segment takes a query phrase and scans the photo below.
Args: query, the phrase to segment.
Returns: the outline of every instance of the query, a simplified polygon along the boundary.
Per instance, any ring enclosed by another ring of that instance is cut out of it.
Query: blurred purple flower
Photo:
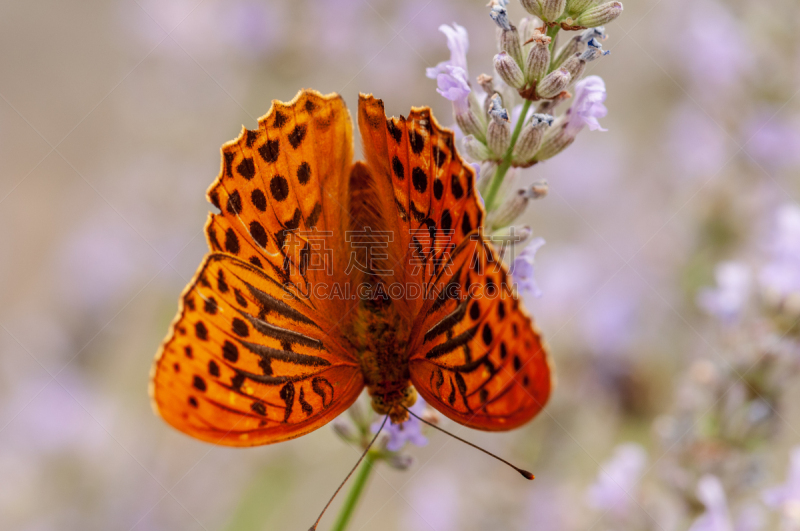
[[[425,476],[414,482],[408,501],[409,509],[404,516],[405,524],[404,528],[411,529],[434,529],[438,531],[449,531],[464,528],[459,525],[460,504],[459,483],[452,474],[437,470],[433,472],[426,472]]]
[[[673,37],[682,65],[687,70],[701,93],[719,98],[719,90],[734,87],[752,63],[753,55],[745,37],[746,33],[737,20],[726,6],[714,0],[688,0],[684,9],[690,9],[693,15],[685,19],[683,26],[686,30],[681,34]]]
[[[451,56],[450,60],[441,62],[435,67],[426,69],[426,74],[429,79],[437,79],[439,74],[445,72],[447,66],[459,67],[464,71],[465,77],[468,70],[466,54],[469,48],[469,44],[468,35],[466,29],[454,22],[453,27],[444,24],[439,27],[439,31],[445,34],[447,41],[447,45],[451,52]]]
[[[730,517],[725,493],[723,486],[719,479],[715,476],[711,475],[705,475],[698,480],[697,493],[698,499],[705,505],[706,511],[699,517],[694,522],[689,531],[734,531]]]
[[[279,44],[284,38],[287,25],[284,11],[279,4],[266,4],[253,0],[243,0],[232,4],[226,3],[223,15],[228,30],[221,33],[221,37],[229,43],[243,55],[257,55],[268,51]]]
[[[538,237],[532,240],[528,245],[513,261],[510,270],[512,277],[512,282],[518,284],[518,289],[522,292],[531,292],[533,296],[537,298],[541,297],[542,292],[536,283],[534,274],[535,272],[534,264],[536,252],[545,244],[545,239]]]
[[[609,357],[622,356],[629,351],[628,347],[641,329],[640,309],[642,301],[641,279],[617,276],[599,290],[591,300],[587,302],[580,313],[580,322],[586,345],[596,354]]]
[[[640,445],[633,443],[626,443],[617,447],[612,458],[604,464],[596,482],[590,487],[587,493],[588,503],[595,508],[611,512],[618,518],[624,518],[628,513],[636,497],[639,483],[643,469],[647,461],[647,455],[645,451]]]
[[[778,116],[768,111],[763,113],[755,120],[746,126],[745,131],[746,139],[745,150],[760,164],[771,169],[793,167],[800,164],[800,123],[790,121],[783,116]]]
[[[724,262],[717,265],[715,269],[715,277],[717,286],[713,288],[705,288],[700,291],[697,297],[697,303],[700,308],[724,322],[732,322],[741,314],[749,297],[751,286],[751,273],[749,267],[742,263],[736,262]]]
[[[421,421],[415,417],[410,415],[408,420],[400,424],[387,423],[384,431],[389,437],[386,447],[389,451],[394,452],[399,451],[409,442],[417,446],[423,446],[427,444],[427,438],[422,434],[421,429],[423,425]],[[427,403],[419,396],[416,402],[410,409],[414,413],[419,416],[423,416]],[[371,431],[376,434],[384,419],[381,419],[372,424]]]
[[[574,102],[567,112],[567,134],[575,136],[584,126],[589,126],[590,130],[608,131],[602,128],[597,119],[606,116],[608,111],[603,103],[606,99],[606,88],[603,79],[598,76],[590,76],[578,82],[575,86]]]
[[[467,73],[463,68],[446,64],[443,71],[436,76],[438,86],[437,91],[445,98],[453,102],[457,114],[466,113],[469,108],[469,104],[468,100],[471,90],[467,80]]]
[[[787,204],[778,209],[776,220],[776,228],[770,243],[771,261],[762,268],[759,273],[759,281],[766,294],[767,298],[775,302],[783,301],[789,297],[800,297],[800,205],[794,204]]]
[[[674,113],[670,124],[668,147],[672,154],[670,158],[674,160],[682,174],[698,175],[713,174],[721,170],[728,157],[728,147],[725,130],[716,123],[704,113],[688,105],[681,105]]]
[[[782,485],[765,490],[762,494],[762,498],[765,504],[773,508],[780,509],[785,519],[794,521],[795,525],[800,523],[800,446],[796,446],[791,452],[789,469],[787,475],[786,482]]]

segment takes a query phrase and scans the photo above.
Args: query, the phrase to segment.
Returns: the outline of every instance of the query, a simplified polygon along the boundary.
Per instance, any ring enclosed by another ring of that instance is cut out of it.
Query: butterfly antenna
[[[313,526],[308,531],[316,531],[317,526],[326,511],[340,491],[358,467],[373,445],[377,439],[385,425],[389,417],[390,416],[386,415],[379,429],[362,454],[356,463],[336,490],[333,495],[323,509]]]
[[[433,423],[430,422],[422,418],[407,407],[403,406],[409,414],[416,418],[427,425],[436,429],[482,452],[502,462],[515,470],[528,480],[533,480],[535,476],[532,473],[522,469],[512,464],[506,460],[470,442],[447,431]]]

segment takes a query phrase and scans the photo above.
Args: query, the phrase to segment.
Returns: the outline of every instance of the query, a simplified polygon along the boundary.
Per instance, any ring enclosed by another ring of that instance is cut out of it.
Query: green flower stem
[[[519,119],[512,134],[510,145],[491,182],[485,198],[485,206],[487,213],[492,211],[497,206],[496,203],[498,193],[506,174],[511,166],[513,150],[523,127],[526,118],[532,103],[531,100],[525,100]],[[553,50],[555,45],[557,35],[560,29],[560,26],[553,26],[547,30],[547,34],[551,39],[550,47],[551,49],[551,63],[554,58]]]
[[[377,454],[370,450],[364,458],[363,462],[332,529],[332,531],[344,531],[346,528],[352,516],[356,506],[363,492],[368,479],[374,466]]]
[[[551,38],[550,46],[551,58],[555,47],[557,35],[560,29],[560,26],[554,26],[547,29],[546,35]],[[552,58],[551,61],[552,63]]]
[[[485,207],[487,212],[494,210],[496,197],[505,176],[511,165],[513,150],[523,127],[524,122],[532,103],[530,100],[525,100],[521,113],[512,135],[510,145],[489,187],[485,200]]]

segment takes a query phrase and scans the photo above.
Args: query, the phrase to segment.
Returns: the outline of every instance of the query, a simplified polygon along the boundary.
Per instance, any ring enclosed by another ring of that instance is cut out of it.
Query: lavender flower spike
[[[465,73],[468,71],[466,54],[469,48],[468,34],[465,28],[454,23],[452,27],[442,24],[438,30],[445,34],[447,41],[447,45],[451,53],[451,57],[449,61],[444,61],[440,63],[435,67],[426,69],[426,74],[429,79],[437,79],[439,74],[445,72],[445,67],[449,65],[463,69]]]
[[[742,312],[749,297],[751,285],[751,273],[749,268],[744,264],[736,262],[724,262],[717,265],[715,269],[716,288],[706,288],[700,291],[697,298],[697,304],[704,310],[724,322],[734,321]]]
[[[705,505],[706,509],[705,513],[698,517],[688,531],[734,531],[734,527],[730,518],[726,497],[721,481],[716,476],[710,475],[705,475],[698,480],[697,493],[698,499]]]
[[[389,436],[386,449],[392,452],[399,451],[409,442],[417,446],[423,446],[427,444],[427,438],[422,434],[421,429],[423,425],[421,421],[412,415],[409,415],[409,420],[399,424],[388,423],[383,431]],[[423,416],[427,403],[419,396],[416,403],[409,409],[418,416]],[[380,427],[383,419],[371,425],[371,432],[376,433]]]
[[[790,524],[800,525],[800,511],[797,510],[800,505],[800,446],[796,446],[791,453],[790,464],[786,482],[782,485],[765,490],[762,495],[764,503],[769,506],[775,508],[780,509],[787,524],[787,529],[792,528]]]
[[[770,261],[759,271],[759,281],[765,297],[770,304],[783,305],[787,309],[799,310],[800,306],[800,205],[790,203],[779,207],[776,216],[776,226],[770,242]]]
[[[631,508],[637,495],[637,490],[642,473],[647,461],[647,455],[644,449],[640,445],[633,443],[627,443],[617,447],[611,460],[604,464],[605,470],[601,471],[596,482],[592,485],[587,493],[589,504],[595,508],[611,512],[618,518],[624,518]]]
[[[535,298],[541,297],[542,293],[535,281],[534,275],[535,271],[534,266],[535,253],[546,243],[542,237],[532,239],[530,243],[514,260],[511,266],[510,271],[514,283],[516,283],[520,292],[531,292]]]
[[[608,131],[599,124],[598,119],[606,116],[608,111],[604,104],[606,97],[606,88],[603,79],[598,76],[590,76],[578,82],[575,86],[574,102],[568,111],[567,134],[576,134],[586,125],[591,130]]]

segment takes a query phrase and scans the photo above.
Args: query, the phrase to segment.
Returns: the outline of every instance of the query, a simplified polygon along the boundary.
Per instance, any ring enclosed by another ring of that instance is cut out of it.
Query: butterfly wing
[[[414,322],[408,348],[410,373],[413,384],[427,401],[447,416],[467,426],[485,430],[505,430],[520,426],[535,416],[547,402],[551,389],[551,369],[546,348],[535,326],[511,287],[507,270],[483,236],[481,227],[484,211],[475,188],[473,168],[464,163],[456,151],[452,132],[439,126],[429,108],[413,108],[408,117],[386,119],[382,101],[362,95],[359,106],[359,125],[369,167],[377,183],[383,183],[387,213],[393,211],[397,233],[394,255],[401,256],[395,269],[395,281],[420,285],[425,295],[407,303]]]
[[[213,254],[208,255],[182,296],[178,315],[154,362],[150,388],[155,409],[168,423],[188,434],[210,442],[234,446],[248,446],[278,442],[308,433],[333,419],[355,401],[364,385],[358,364],[339,331],[353,304],[349,301],[313,298],[313,288],[321,283],[336,281],[347,255],[343,240],[352,149],[352,127],[347,110],[339,95],[323,96],[313,91],[303,91],[288,105],[276,101],[255,132],[244,130],[239,138],[223,146],[221,174],[208,191],[209,199],[222,213],[211,214],[205,230]],[[310,263],[312,253],[330,262]]]

